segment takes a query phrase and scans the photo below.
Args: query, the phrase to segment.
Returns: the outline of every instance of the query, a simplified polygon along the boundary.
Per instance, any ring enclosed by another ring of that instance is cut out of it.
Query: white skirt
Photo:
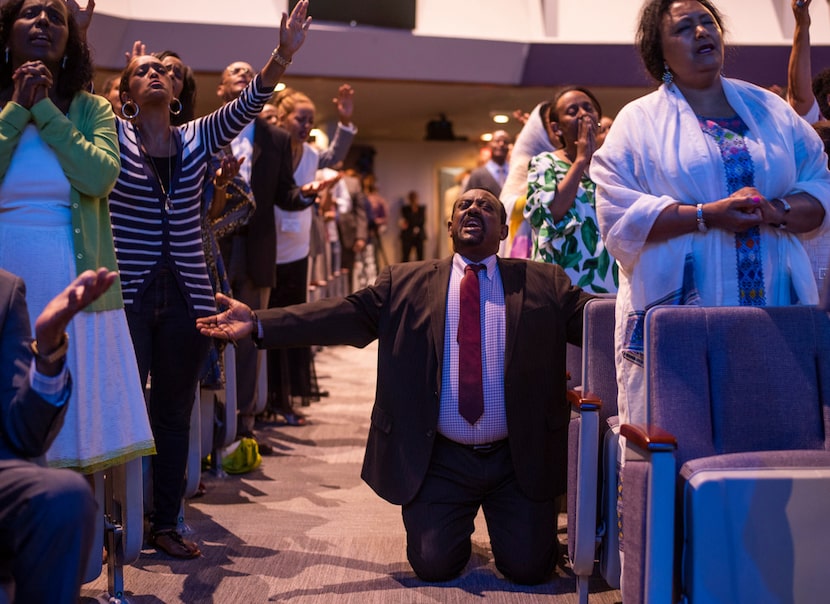
[[[124,309],[97,312],[79,312],[66,328],[69,335],[68,367],[72,377],[72,389],[64,425],[46,456],[49,466],[74,469],[88,474],[141,456],[154,454],[155,448],[137,367],[135,354]],[[0,217],[0,267],[22,277],[26,283],[27,299],[32,324],[49,300],[64,288],[76,275],[76,270],[70,224],[55,220],[55,214],[44,214],[40,224],[32,224],[30,213],[25,223],[14,221],[14,211]]]

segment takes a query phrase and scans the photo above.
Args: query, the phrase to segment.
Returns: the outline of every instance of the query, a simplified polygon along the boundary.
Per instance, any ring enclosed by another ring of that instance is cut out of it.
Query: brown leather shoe
[[[176,558],[185,559],[191,559],[201,556],[201,552],[196,543],[186,539],[173,529],[154,532],[150,538],[150,542],[156,549]]]

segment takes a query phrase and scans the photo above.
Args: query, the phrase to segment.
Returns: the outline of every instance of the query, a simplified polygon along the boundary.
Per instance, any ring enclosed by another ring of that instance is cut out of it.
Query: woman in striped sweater
[[[152,376],[148,410],[158,453],[153,459],[153,494],[150,541],[160,550],[180,559],[200,556],[199,547],[175,531],[181,501],[188,450],[190,415],[200,371],[209,343],[195,328],[195,318],[215,313],[213,294],[207,271],[200,232],[202,192],[210,157],[226,145],[257,115],[304,40],[311,20],[307,15],[307,0],[300,0],[290,17],[282,16],[279,44],[257,76],[238,98],[211,114],[176,127],[171,125],[171,115],[182,108],[173,96],[171,76],[160,60],[150,54],[133,57],[122,74],[120,88],[123,118],[117,121],[122,168],[110,198],[110,212],[126,310],[142,383]],[[305,192],[314,193],[313,184]]]

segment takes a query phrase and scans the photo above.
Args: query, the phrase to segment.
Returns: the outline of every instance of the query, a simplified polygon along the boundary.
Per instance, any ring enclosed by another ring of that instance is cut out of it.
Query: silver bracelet
[[[292,59],[287,59],[279,54],[279,46],[272,51],[271,55],[271,59],[284,68],[286,68],[292,64]]]

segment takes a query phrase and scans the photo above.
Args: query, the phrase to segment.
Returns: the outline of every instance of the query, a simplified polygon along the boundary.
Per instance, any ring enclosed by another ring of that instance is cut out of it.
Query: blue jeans
[[[152,379],[148,408],[148,412],[157,452],[151,459],[153,474],[153,503],[150,518],[153,531],[175,528],[184,490],[189,443],[190,421],[200,370],[207,355],[209,339],[199,333],[187,302],[170,270],[162,268],[145,290],[133,308],[127,309],[127,318],[136,354],[141,383],[146,384],[148,373]]]

